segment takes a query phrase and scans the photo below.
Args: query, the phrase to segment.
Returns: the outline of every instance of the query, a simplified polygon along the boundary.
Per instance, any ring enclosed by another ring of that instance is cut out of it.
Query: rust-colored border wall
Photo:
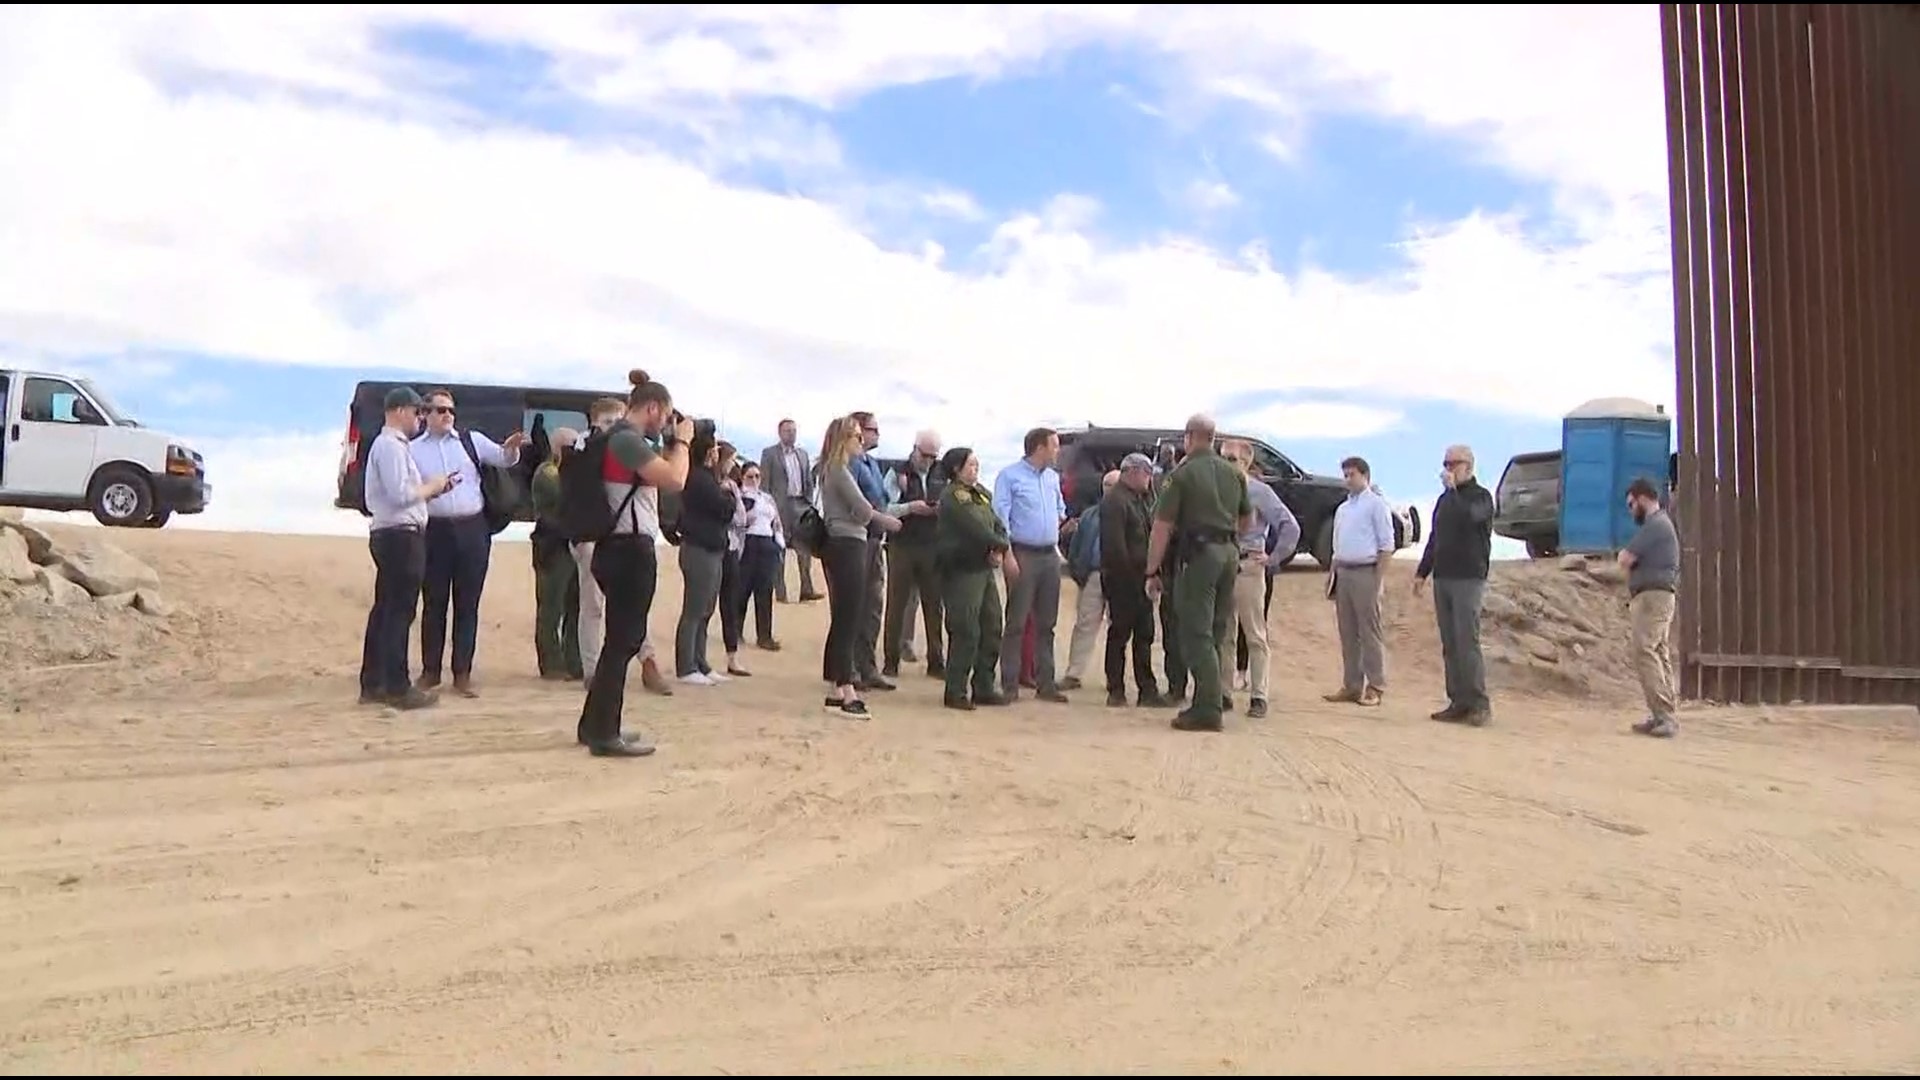
[[[1683,539],[1682,583],[1675,640],[1683,696],[1697,701],[1920,702],[1920,5],[1708,5],[1680,4],[1661,6],[1667,90],[1680,472],[1675,507]]]

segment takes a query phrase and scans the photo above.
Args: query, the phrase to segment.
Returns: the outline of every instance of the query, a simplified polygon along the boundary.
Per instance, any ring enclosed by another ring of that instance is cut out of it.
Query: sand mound
[[[1634,682],[1623,574],[1615,563],[1571,556],[1559,561],[1502,564],[1492,574],[1482,620],[1483,647],[1490,664],[1501,670],[1501,680],[1576,695],[1616,693]]]

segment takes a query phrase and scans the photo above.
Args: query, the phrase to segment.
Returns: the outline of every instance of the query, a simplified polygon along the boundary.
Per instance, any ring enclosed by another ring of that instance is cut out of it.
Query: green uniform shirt
[[[546,519],[558,512],[561,502],[561,485],[557,458],[549,457],[534,472],[531,482],[531,497],[534,513],[537,519]]]
[[[1208,448],[1189,454],[1167,478],[1155,508],[1156,520],[1168,523],[1180,532],[1203,530],[1227,534],[1223,539],[1231,539],[1239,532],[1239,519],[1251,513],[1246,473]]]
[[[993,509],[991,494],[979,485],[968,485],[955,481],[949,485],[941,497],[937,519],[936,541],[941,563],[956,570],[986,569],[989,565],[988,557],[991,552],[1010,550],[1010,541],[1005,527]]]

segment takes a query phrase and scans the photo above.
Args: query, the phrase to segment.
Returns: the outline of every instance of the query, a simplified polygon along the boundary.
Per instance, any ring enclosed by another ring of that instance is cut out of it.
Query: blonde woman
[[[878,524],[885,532],[895,532],[902,526],[899,519],[873,508],[858,487],[849,464],[864,448],[861,422],[850,415],[829,423],[819,459],[822,516],[828,537],[820,554],[828,583],[830,623],[823,654],[823,678],[834,687],[835,693],[825,700],[828,708],[850,717],[864,719],[870,714],[857,692],[855,672],[855,646],[861,619],[868,601],[867,542],[869,524]]]

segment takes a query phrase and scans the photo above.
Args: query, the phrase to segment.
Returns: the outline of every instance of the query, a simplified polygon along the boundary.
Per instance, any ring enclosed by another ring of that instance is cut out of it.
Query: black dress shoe
[[[973,703],[980,707],[1002,707],[1007,706],[1011,703],[1009,698],[999,693],[990,692],[985,694],[975,693],[972,698]]]
[[[1171,722],[1171,727],[1176,730],[1194,732],[1221,732],[1224,728],[1222,718],[1207,718],[1195,715],[1190,709],[1179,713]]]
[[[974,711],[976,707],[974,703],[965,696],[943,696],[943,706],[947,708],[962,711]]]
[[[888,692],[896,690],[897,686],[883,677],[875,677],[858,682],[857,687],[863,691],[873,691]]]
[[[1268,704],[1266,700],[1261,698],[1253,698],[1250,702],[1246,714],[1249,719],[1261,719],[1266,717],[1268,713]]]
[[[400,694],[390,696],[386,699],[388,704],[397,709],[411,711],[433,707],[438,704],[439,695],[436,691],[424,690],[418,687],[410,687]]]
[[[1050,688],[1037,691],[1036,696],[1039,700],[1061,704],[1069,704],[1070,700],[1067,694],[1059,688]]]

